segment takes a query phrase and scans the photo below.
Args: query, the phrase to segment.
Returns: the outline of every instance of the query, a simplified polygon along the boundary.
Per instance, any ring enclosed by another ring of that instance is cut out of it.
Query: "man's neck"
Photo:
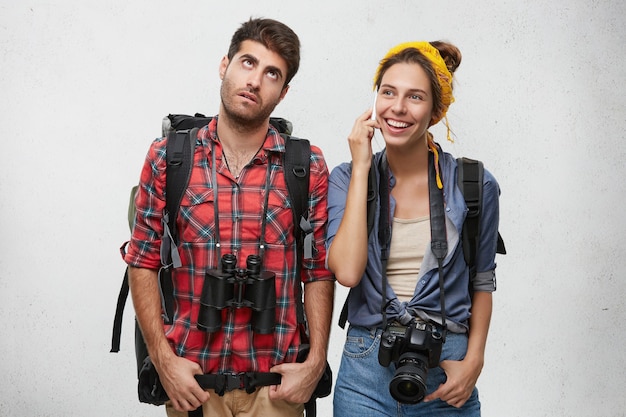
[[[226,114],[221,113],[218,118],[217,129],[217,135],[224,148],[232,154],[236,153],[247,154],[256,150],[264,143],[269,127],[269,119],[263,123],[255,126],[249,125],[245,125],[232,121]]]
[[[240,123],[236,123],[227,117],[219,115],[217,125],[217,134],[222,147],[222,154],[224,162],[231,173],[235,178],[239,178],[241,172],[260,150],[265,140],[269,126],[269,118],[264,124],[262,123],[258,126],[244,125]]]

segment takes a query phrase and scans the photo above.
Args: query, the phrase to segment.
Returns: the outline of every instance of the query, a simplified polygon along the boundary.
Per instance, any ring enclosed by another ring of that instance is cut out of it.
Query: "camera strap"
[[[444,340],[446,332],[446,318],[444,284],[443,263],[448,251],[445,217],[443,190],[438,187],[436,179],[435,160],[434,155],[431,150],[428,155],[428,162],[429,168],[428,172],[430,225],[431,229],[431,249],[437,260],[438,266],[441,311]],[[383,328],[387,328],[387,293],[388,281],[386,273],[391,239],[391,220],[389,190],[389,168],[386,153],[382,154],[379,166],[380,178],[379,185],[380,207],[379,225],[378,236],[381,249],[382,276],[381,291],[382,297],[381,310],[383,322]]]
[[[383,329],[387,328],[387,299],[386,295],[387,291],[388,281],[386,272],[389,254],[389,249],[391,237],[390,218],[389,178],[389,172],[388,163],[385,150],[383,152],[379,165],[380,176],[379,183],[379,195],[380,209],[379,222],[378,237],[381,249],[382,276],[381,287],[382,300],[381,307]]]
[[[448,252],[445,214],[443,192],[443,187],[440,189],[437,184],[436,177],[436,170],[435,165],[439,161],[435,161],[434,154],[431,150],[429,153],[429,178],[428,182],[429,186],[430,212],[431,242],[431,249],[437,260],[440,292],[440,302],[442,319],[443,335],[443,340],[445,343],[446,331],[446,318],[443,262]]]

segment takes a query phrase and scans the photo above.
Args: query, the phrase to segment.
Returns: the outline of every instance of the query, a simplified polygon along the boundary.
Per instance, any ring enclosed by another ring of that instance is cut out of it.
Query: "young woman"
[[[443,42],[410,42],[393,47],[381,61],[375,76],[376,105],[358,117],[348,138],[352,161],[336,167],[330,177],[328,205],[329,219],[327,245],[327,264],[341,284],[350,288],[347,317],[350,324],[335,388],[334,416],[480,416],[480,405],[475,385],[482,369],[495,285],[495,258],[498,234],[498,183],[488,171],[484,171],[480,239],[475,259],[476,275],[472,279],[464,257],[461,233],[467,210],[463,195],[457,184],[457,164],[455,158],[441,150],[428,129],[446,117],[447,108],[454,100],[452,93],[453,75],[461,60],[461,53],[454,45]],[[372,229],[368,234],[367,205],[370,166],[374,171],[378,202]],[[385,150],[372,156],[371,142],[375,129],[379,129],[385,141]]]

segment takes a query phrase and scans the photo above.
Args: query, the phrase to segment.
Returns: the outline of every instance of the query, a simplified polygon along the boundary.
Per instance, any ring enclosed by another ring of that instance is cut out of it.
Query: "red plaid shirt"
[[[201,364],[205,373],[236,373],[250,371],[267,372],[273,365],[295,361],[300,339],[293,285],[301,285],[296,278],[296,251],[293,218],[282,166],[284,140],[273,128],[269,130],[262,149],[241,173],[238,182],[233,178],[222,157],[222,147],[216,136],[217,117],[209,125],[199,130],[191,179],[182,200],[177,222],[180,254],[183,266],[173,271],[174,294],[176,306],[172,325],[165,327],[167,337],[176,354]],[[207,269],[218,267],[213,199],[218,198],[221,254],[232,253],[237,257],[237,267],[244,267],[247,255],[258,254],[268,163],[272,163],[265,238],[264,270],[276,273],[276,312],[274,334],[258,334],[251,330],[251,308],[227,309],[222,310],[222,328],[219,332],[209,333],[196,329],[199,303]],[[142,171],[136,203],[136,222],[125,258],[129,265],[141,268],[157,269],[161,266],[159,252],[163,229],[161,222],[165,201],[166,139],[156,139],[150,148]],[[324,266],[328,170],[320,150],[312,145],[308,208],[309,220],[314,230],[315,253],[313,259],[303,261],[301,282],[333,279]],[[213,187],[211,176],[211,144],[213,142],[216,162],[217,187]]]

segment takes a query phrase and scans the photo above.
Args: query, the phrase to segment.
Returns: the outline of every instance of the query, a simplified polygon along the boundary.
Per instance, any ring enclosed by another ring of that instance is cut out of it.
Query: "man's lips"
[[[244,98],[255,103],[258,101],[256,95],[252,94],[254,93],[249,92],[245,91],[247,92],[243,92],[239,93],[239,96]]]

